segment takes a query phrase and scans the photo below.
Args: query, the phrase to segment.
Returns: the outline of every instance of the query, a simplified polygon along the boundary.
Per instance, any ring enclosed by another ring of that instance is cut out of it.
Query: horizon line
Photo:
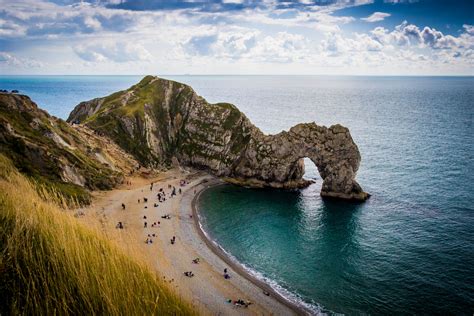
[[[13,77],[28,76],[32,77],[34,76],[38,77],[55,76],[111,76],[109,77],[116,76],[114,77],[121,76],[125,77],[128,76],[150,76],[148,75],[157,76],[225,76],[272,76],[276,77],[281,76],[305,76],[340,77],[474,77],[474,74],[429,74],[425,75],[417,74],[412,75],[408,74],[398,74],[400,75],[392,74],[387,75],[363,74],[355,74],[351,75],[345,74],[0,74],[0,77]]]

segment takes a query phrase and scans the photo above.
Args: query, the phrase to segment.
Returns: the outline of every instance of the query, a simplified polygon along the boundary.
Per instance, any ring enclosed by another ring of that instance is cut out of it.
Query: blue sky
[[[189,0],[184,1],[142,0],[0,0],[0,74],[307,74],[362,75],[474,75],[474,1],[420,0],[309,0],[287,1],[217,0],[211,1]]]

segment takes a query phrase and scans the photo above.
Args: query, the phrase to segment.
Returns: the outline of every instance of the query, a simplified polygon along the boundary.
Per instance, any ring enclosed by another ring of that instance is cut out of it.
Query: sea
[[[474,77],[369,77],[347,76],[170,76],[162,77],[190,84],[196,91],[210,102],[229,102],[235,104],[257,126],[265,133],[277,133],[301,122],[314,122],[328,126],[338,123],[348,127],[362,157],[357,177],[359,184],[373,196],[364,204],[320,199],[319,192],[322,181],[315,166],[307,158],[305,176],[316,183],[302,190],[289,191],[245,188],[228,185],[215,186],[202,193],[198,203],[204,229],[229,255],[255,276],[267,282],[286,297],[309,308],[316,314],[374,315],[433,314],[474,315]],[[79,102],[106,95],[128,87],[140,80],[142,76],[0,76],[0,89],[15,89],[30,96],[37,104],[51,114],[64,119]]]

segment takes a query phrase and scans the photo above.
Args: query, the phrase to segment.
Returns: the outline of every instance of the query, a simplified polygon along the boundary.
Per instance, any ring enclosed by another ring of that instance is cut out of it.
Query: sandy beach
[[[194,201],[201,191],[211,185],[217,184],[221,181],[202,172],[174,169],[151,177],[135,177],[126,179],[125,184],[115,190],[95,193],[93,203],[82,211],[84,215],[81,220],[94,225],[99,225],[109,237],[115,240],[133,255],[140,255],[155,271],[175,288],[178,294],[193,304],[198,311],[207,315],[286,315],[303,314],[304,310],[290,304],[265,284],[247,274],[242,268],[226,259],[225,255],[205,237],[199,226]],[[253,303],[248,307],[236,306],[229,302],[240,299]],[[161,188],[165,192],[166,201],[158,202],[157,194]],[[194,277],[188,277],[183,274],[187,271],[193,271]],[[124,229],[116,229],[117,222],[123,222]],[[230,279],[224,279],[224,269],[227,269]],[[172,186],[176,188],[176,195],[171,197]],[[186,180],[186,186],[179,185],[182,180]],[[173,236],[177,237],[175,243],[170,243]],[[193,263],[195,258],[199,258],[199,264]],[[161,217],[169,214],[169,219]],[[153,243],[145,243],[148,238]]]

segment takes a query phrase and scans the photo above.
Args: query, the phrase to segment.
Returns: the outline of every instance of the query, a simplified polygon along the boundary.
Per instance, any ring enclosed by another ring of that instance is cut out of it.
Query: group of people
[[[155,233],[151,234],[148,234],[147,237],[148,237],[145,242],[146,244],[150,244],[154,242],[153,241],[152,238],[157,236],[156,235]]]
[[[224,274],[223,275],[225,279],[230,279],[230,274],[229,276],[228,271],[226,267],[224,270]]]
[[[166,201],[166,194],[162,191],[161,191],[157,193],[158,202],[162,203]]]
[[[191,271],[188,271],[184,272],[184,275],[188,277],[193,277],[194,275],[195,274]]]
[[[189,182],[185,180],[180,180],[179,184],[180,186],[178,189],[170,184],[168,185],[168,189],[170,189],[169,198],[183,193],[180,187],[186,186]],[[236,307],[242,307],[247,308],[253,303],[242,299],[233,300],[229,299],[228,302],[232,304]],[[167,194],[163,188],[159,188],[157,195],[158,203],[153,204],[154,207],[158,207],[160,202],[161,203],[165,202],[167,198]],[[157,238],[157,234],[153,233],[151,234],[147,234],[147,237],[145,241],[146,244],[153,244],[153,238]],[[230,279],[231,277],[229,273],[227,267],[223,271],[223,275],[224,279]],[[185,271],[184,274],[187,277],[191,278],[196,275],[191,271]],[[144,224],[144,228],[148,228],[147,218],[146,214],[143,216]],[[159,227],[161,221],[156,221],[151,224],[151,227]],[[125,228],[122,222],[117,222],[116,228],[121,229]],[[192,260],[192,264],[198,264],[201,262],[200,258],[195,258]],[[171,214],[165,214],[160,217],[163,219],[171,219]],[[143,200],[143,203],[147,203],[149,198],[143,197],[143,199],[138,199],[138,204]],[[176,236],[172,236],[170,242],[173,246],[176,241]],[[152,181],[149,188],[153,192],[154,184]],[[123,202],[121,205],[123,210],[127,209]],[[131,182],[127,181],[126,184],[131,186]],[[192,214],[188,217],[193,218]],[[196,194],[196,190],[194,190],[194,194]],[[270,294],[268,294],[264,292],[266,296]]]
[[[229,299],[228,302],[233,304],[234,306],[239,307],[243,307],[247,308],[253,303],[249,301],[245,302],[244,300],[240,299],[232,301],[233,300]]]

